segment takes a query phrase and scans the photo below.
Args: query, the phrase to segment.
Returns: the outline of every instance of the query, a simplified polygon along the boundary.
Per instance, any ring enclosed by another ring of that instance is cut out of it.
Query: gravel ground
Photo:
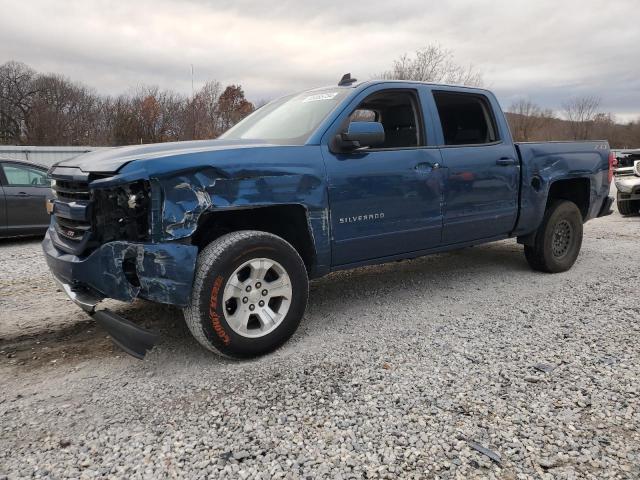
[[[640,328],[639,273],[640,217],[623,218],[617,214],[587,223],[581,257],[570,272],[553,275],[532,272],[525,263],[521,246],[509,241],[403,262],[339,273],[312,283],[309,309],[297,334],[280,351],[256,361],[233,362],[208,354],[189,335],[179,310],[142,303],[110,305],[125,315],[162,332],[164,340],[141,362],[119,352],[55,287],[47,275],[37,241],[0,243],[0,478],[417,478],[640,478]]]

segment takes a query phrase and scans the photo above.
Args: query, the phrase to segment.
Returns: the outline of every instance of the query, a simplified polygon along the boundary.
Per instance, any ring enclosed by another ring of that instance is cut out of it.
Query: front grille
[[[57,180],[53,190],[55,191],[57,198],[62,200],[77,201],[90,201],[90,194],[88,182],[78,181]]]
[[[51,174],[53,180],[52,187],[55,195],[54,216],[54,227],[55,231],[54,242],[59,249],[75,255],[87,254],[104,243],[116,240],[135,241],[144,241],[149,238],[150,194],[150,182],[138,181],[106,188],[89,187],[92,182],[106,177],[70,175],[56,175],[55,168]]]
[[[82,235],[91,230],[91,225],[87,224],[86,222],[66,219],[57,215],[56,220],[61,230],[68,233],[63,234],[67,237],[75,240],[79,240]]]
[[[61,237],[64,249],[71,253],[81,253],[88,243],[91,232],[91,216],[90,209],[91,197],[89,187],[89,178],[85,181],[74,180],[56,179],[54,174],[53,178],[55,181],[52,187],[56,200],[57,205],[54,211],[56,233]]]

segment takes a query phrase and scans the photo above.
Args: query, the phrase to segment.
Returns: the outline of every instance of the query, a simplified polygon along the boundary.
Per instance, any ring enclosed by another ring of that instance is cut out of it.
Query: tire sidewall
[[[548,217],[542,238],[545,263],[548,268],[551,272],[560,272],[568,270],[575,262],[580,252],[583,235],[583,225],[582,216],[576,205],[571,202],[565,201],[557,204]],[[558,258],[553,255],[553,238],[556,225],[564,219],[570,224],[572,231],[571,243],[567,252],[563,257]]]
[[[230,357],[247,358],[261,355],[276,349],[292,336],[297,328],[306,308],[308,293],[308,281],[304,265],[294,249],[290,245],[274,236],[266,234],[243,239],[230,246],[207,267],[200,288],[198,310],[203,332],[210,345],[221,353]],[[262,257],[277,261],[287,272],[291,280],[292,298],[288,312],[278,327],[265,336],[257,338],[249,338],[236,333],[226,320],[223,296],[227,282],[236,269],[246,261]]]

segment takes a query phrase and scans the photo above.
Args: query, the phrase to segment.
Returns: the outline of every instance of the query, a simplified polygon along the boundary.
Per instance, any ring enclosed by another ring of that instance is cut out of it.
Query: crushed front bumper
[[[148,244],[117,241],[104,244],[84,258],[62,252],[55,247],[52,238],[56,233],[53,229],[49,229],[42,244],[46,261],[56,281],[69,298],[89,314],[109,332],[115,343],[132,355],[142,358],[155,342],[155,334],[108,310],[97,310],[96,305],[106,297],[123,301],[131,301],[137,297],[161,303],[184,306],[189,302],[198,250],[196,246],[168,243]]]
[[[196,246],[173,243],[135,243],[123,241],[117,241],[106,243],[87,256],[81,257],[62,252],[55,247],[52,237],[58,234],[50,227],[42,244],[46,261],[53,274],[63,282],[95,292],[102,296],[128,302],[138,297],[161,303],[184,306],[189,303],[198,250]]]

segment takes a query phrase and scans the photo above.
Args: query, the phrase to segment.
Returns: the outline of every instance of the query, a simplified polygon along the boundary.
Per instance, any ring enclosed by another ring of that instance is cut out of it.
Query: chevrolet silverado
[[[55,198],[48,207],[53,217],[42,247],[52,274],[70,298],[108,330],[117,345],[141,358],[156,340],[155,334],[98,305],[105,297],[129,302],[138,297],[181,307],[187,324],[197,341],[209,350],[235,358],[257,357],[278,348],[294,333],[306,309],[309,280],[339,270],[421,256],[509,238],[517,238],[532,269],[551,273],[569,270],[580,253],[584,222],[611,213],[612,198],[608,196],[614,158],[606,141],[514,143],[504,115],[495,96],[485,89],[401,81],[356,81],[346,74],[338,85],[285,96],[262,107],[215,140],[131,146],[94,152],[56,164],[49,172]]]

